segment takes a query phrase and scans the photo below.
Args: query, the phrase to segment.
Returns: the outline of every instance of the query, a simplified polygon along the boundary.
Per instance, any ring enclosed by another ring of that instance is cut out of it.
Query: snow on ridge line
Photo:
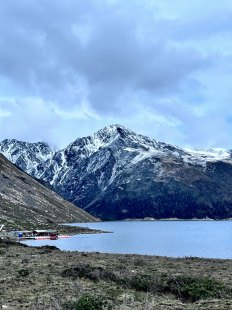
[[[80,147],[75,145],[76,141],[86,139],[85,144],[81,149],[85,149],[88,156],[98,151],[102,147],[106,147],[113,142],[120,134],[120,130],[123,130],[127,135],[131,142],[135,143],[139,146],[146,148],[144,149],[134,148],[129,145],[124,149],[127,151],[139,153],[137,159],[140,159],[154,155],[158,153],[166,155],[171,155],[178,158],[183,158],[183,160],[192,161],[194,162],[198,160],[202,162],[216,160],[226,160],[231,159],[230,151],[223,148],[210,148],[206,149],[188,148],[180,148],[174,145],[163,143],[135,133],[132,131],[127,129],[123,126],[117,124],[106,127],[102,129],[90,136],[78,139],[62,150],[56,150],[56,152],[46,143],[41,142],[35,143],[31,143],[23,142],[22,148],[26,146],[27,150],[31,146],[36,147],[36,151],[31,151],[36,162],[34,162],[29,158],[24,158],[27,165],[31,160],[36,166],[37,161],[44,162],[52,159],[55,153],[61,153],[62,159],[62,166],[65,165],[64,151],[71,147],[74,149]],[[23,154],[27,155],[23,150],[13,158],[12,154],[15,144],[22,142],[13,139],[7,141],[10,142],[5,150],[1,149],[1,141],[0,144],[0,151],[10,160],[14,162]],[[40,145],[43,146],[43,144],[49,147],[47,150],[40,149]],[[169,145],[175,149],[166,150],[166,146],[170,146]],[[177,151],[183,151],[184,153],[180,153]]]
[[[188,148],[184,148],[184,151],[188,153],[193,156],[205,159],[206,160],[218,160],[229,159],[231,158],[230,151],[226,149],[222,148],[210,148],[206,149]]]

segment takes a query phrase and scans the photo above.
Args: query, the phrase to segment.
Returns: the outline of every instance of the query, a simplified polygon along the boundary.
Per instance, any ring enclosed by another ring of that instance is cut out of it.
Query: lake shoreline
[[[232,221],[232,218],[224,219],[220,219],[204,218],[199,219],[197,218],[189,219],[173,218],[164,218],[160,219],[150,218],[143,218],[141,219],[126,219],[121,221],[129,221],[127,222],[134,221],[152,221],[183,221],[216,221],[214,222],[223,221]],[[114,222],[113,220],[112,222]]]
[[[83,223],[74,223],[69,225],[77,226],[104,231],[113,232],[109,234],[75,235],[63,242],[59,240],[53,243],[40,242],[41,245],[50,244],[54,244],[62,250],[75,251],[84,251],[91,252],[131,254],[151,255],[155,255],[171,257],[198,257],[211,258],[232,259],[231,232],[231,221],[117,221],[113,222]],[[29,245],[37,245],[37,243],[28,242]]]

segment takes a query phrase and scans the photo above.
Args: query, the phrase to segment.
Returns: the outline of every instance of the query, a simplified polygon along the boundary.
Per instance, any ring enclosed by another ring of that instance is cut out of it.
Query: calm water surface
[[[208,258],[232,258],[232,221],[159,221],[149,222],[143,221],[127,222],[123,222],[111,222],[83,223],[69,224],[73,226],[79,226],[108,231],[113,233],[76,235],[66,239],[60,239],[55,241],[47,240],[26,241],[25,243],[30,245],[37,246],[48,244],[56,246],[63,250],[74,251],[92,251],[108,253],[139,254],[143,254],[175,257],[194,256]]]

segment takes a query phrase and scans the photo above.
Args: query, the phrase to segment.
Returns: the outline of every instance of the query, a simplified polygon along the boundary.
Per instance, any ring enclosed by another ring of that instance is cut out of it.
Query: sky
[[[58,147],[64,147],[79,137],[90,135],[102,128],[111,124],[120,124],[138,133],[166,142],[181,146],[232,148],[232,0],[198,0],[191,1],[181,0],[38,0],[1,0],[0,5],[0,140],[11,138],[32,142],[44,141]]]

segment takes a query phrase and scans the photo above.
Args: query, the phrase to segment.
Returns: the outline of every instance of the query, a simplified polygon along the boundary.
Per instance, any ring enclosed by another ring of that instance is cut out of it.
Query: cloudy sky
[[[7,138],[15,138],[26,141],[44,141],[62,147],[78,137],[91,134],[99,129],[111,124],[119,123],[139,133],[164,141],[182,146],[219,146],[232,148],[232,0],[196,0],[192,1],[178,0],[41,0],[1,0],[0,5],[0,140]]]

